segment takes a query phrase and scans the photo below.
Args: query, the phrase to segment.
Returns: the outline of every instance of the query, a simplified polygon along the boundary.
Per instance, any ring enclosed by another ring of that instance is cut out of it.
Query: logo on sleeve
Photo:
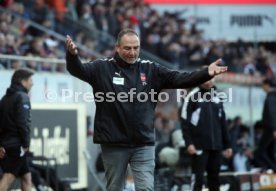
[[[145,73],[140,73],[140,79],[142,83],[143,86],[147,85],[146,78],[146,77]]]
[[[26,109],[30,109],[30,106],[27,104],[23,104],[23,108]]]

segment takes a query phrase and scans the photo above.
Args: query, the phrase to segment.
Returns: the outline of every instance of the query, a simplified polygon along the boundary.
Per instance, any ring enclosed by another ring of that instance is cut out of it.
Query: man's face
[[[23,80],[21,81],[23,86],[27,89],[28,93],[30,91],[33,85],[33,80],[31,76],[30,78],[29,78],[25,80]]]
[[[136,35],[132,34],[124,34],[126,35],[122,36],[121,41],[116,46],[116,50],[121,58],[126,62],[129,64],[134,64],[138,58],[139,57],[140,47],[140,41],[138,37]]]

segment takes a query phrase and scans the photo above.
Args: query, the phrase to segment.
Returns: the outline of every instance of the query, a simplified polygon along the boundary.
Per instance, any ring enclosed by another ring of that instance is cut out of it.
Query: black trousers
[[[207,185],[209,189],[209,191],[219,191],[220,184],[219,180],[219,176],[220,168],[222,157],[221,151],[217,150],[205,150],[199,155],[193,155],[192,164],[192,174],[193,172],[192,179],[192,183],[193,191],[201,191],[204,183],[204,173],[206,170],[207,174]]]
[[[255,158],[257,165],[265,169],[272,169],[275,173],[276,171],[275,154],[275,144],[276,142],[273,137],[273,132],[271,131],[265,131],[261,138],[260,142],[259,143],[258,148],[255,153]]]

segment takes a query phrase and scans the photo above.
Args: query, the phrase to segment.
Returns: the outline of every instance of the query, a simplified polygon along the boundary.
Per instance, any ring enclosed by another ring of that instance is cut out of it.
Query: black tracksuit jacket
[[[0,146],[3,146],[5,148],[18,147],[22,146],[22,147],[26,148],[30,146],[30,127],[31,121],[30,112],[31,108],[30,101],[27,91],[22,85],[16,84],[12,84],[7,90],[5,95],[3,97],[0,102]]]
[[[157,103],[150,100],[143,102],[138,102],[136,95],[140,92],[148,93],[153,90],[158,93],[163,89],[186,88],[196,86],[212,78],[208,73],[208,69],[196,72],[188,73],[184,72],[172,71],[150,61],[139,59],[133,64],[128,64],[121,59],[117,53],[111,58],[98,60],[84,64],[81,63],[78,57],[71,54],[67,50],[66,61],[68,70],[70,74],[88,83],[92,86],[96,104],[96,110],[94,128],[94,142],[102,144],[112,144],[126,146],[134,146],[153,145],[155,140],[154,127],[153,128],[154,116],[154,110]],[[136,93],[133,97],[132,101],[130,97],[127,102],[121,102],[117,101],[113,102],[103,101],[97,98],[97,94],[106,95],[109,91],[117,95],[121,92],[129,93],[133,87]]]
[[[223,104],[220,99],[216,93],[210,102],[209,102],[211,93],[210,90],[206,90],[202,88],[195,88],[188,94],[183,105],[181,113],[181,126],[183,130],[183,135],[185,142],[186,146],[193,144],[197,150],[222,150],[230,147],[229,136],[227,131],[226,120]],[[207,95],[207,101],[204,101],[204,95]]]
[[[276,131],[276,91],[274,88],[274,90],[268,93],[265,100],[264,105],[262,116],[262,121],[265,132],[266,131],[271,134]]]

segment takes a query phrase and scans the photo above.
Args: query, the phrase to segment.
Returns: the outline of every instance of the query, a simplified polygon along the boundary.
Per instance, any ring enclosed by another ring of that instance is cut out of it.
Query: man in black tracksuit
[[[210,191],[219,191],[219,173],[221,161],[221,151],[225,150],[224,155],[229,158],[232,154],[232,149],[230,149],[230,144],[226,124],[225,114],[222,103],[215,90],[213,84],[213,80],[211,80],[206,82],[199,87],[192,90],[185,99],[181,113],[181,124],[184,138],[188,153],[192,155],[192,178],[191,183],[193,191],[202,191],[204,172],[207,171],[208,187]]]
[[[185,88],[195,86],[212,78],[214,75],[225,72],[228,68],[216,66],[221,62],[219,60],[210,65],[210,67],[198,72],[188,73],[182,73],[175,71],[171,71],[150,61],[139,59],[140,44],[140,40],[136,32],[131,29],[124,29],[118,35],[116,47],[116,53],[113,58],[97,60],[86,64],[81,64],[77,54],[78,50],[69,35],[66,40],[67,52],[66,59],[68,71],[74,76],[88,83],[92,86],[96,104],[96,108],[94,132],[94,142],[101,144],[103,161],[104,165],[108,191],[123,191],[127,166],[130,165],[134,178],[135,190],[139,191],[144,190],[153,190],[154,156],[154,145],[155,137],[153,125],[154,111],[158,95],[163,88]]]
[[[19,69],[14,72],[11,81],[11,86],[8,88],[6,93],[3,97],[0,102],[0,165],[4,173],[2,178],[0,182],[0,191],[6,191],[17,176],[21,178],[21,189],[24,191],[30,191],[32,185],[31,180],[31,176],[27,158],[25,154],[28,150],[30,145],[30,122],[31,124],[30,111],[31,107],[29,98],[28,93],[32,87],[33,83],[32,79],[33,71],[26,69]]]
[[[261,138],[257,149],[255,153],[255,159],[257,164],[261,167],[266,170],[271,168],[275,173],[276,171],[275,147],[276,137],[276,91],[274,81],[268,78],[263,81],[262,86],[264,90],[267,94],[264,104],[262,116],[263,134]]]

